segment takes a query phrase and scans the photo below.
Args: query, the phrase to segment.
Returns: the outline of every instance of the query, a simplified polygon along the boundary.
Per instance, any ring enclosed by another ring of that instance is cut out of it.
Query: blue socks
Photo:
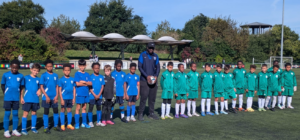
[[[114,107],[111,107],[111,115],[110,113],[111,117],[112,119]]]
[[[27,122],[27,118],[22,117],[22,130],[26,130]]]
[[[61,125],[64,125],[65,123],[65,114],[66,113],[62,112],[61,111],[60,116]]]
[[[87,115],[86,113],[82,113],[82,123],[85,124],[87,123],[87,117],[86,119]]]
[[[32,128],[35,128],[36,126],[37,116],[35,115],[33,115],[32,114],[31,119]]]
[[[16,130],[18,126],[19,121],[18,114],[18,110],[13,110],[13,130]]]
[[[75,114],[74,116],[75,120],[75,127],[79,127],[79,116],[80,118],[79,114]]]
[[[68,112],[67,115],[68,125],[71,125],[72,119],[72,112]]]
[[[47,117],[49,116],[44,114],[43,117],[44,125],[44,129],[48,128],[48,120],[49,118]]]
[[[127,108],[127,117],[130,117],[130,110],[131,106],[128,105]]]
[[[7,131],[9,130],[9,120],[11,112],[12,111],[5,111],[3,123],[4,130]]]
[[[89,122],[93,122],[93,113],[92,112],[88,112],[88,116]]]
[[[135,115],[136,106],[134,105],[131,106],[132,109],[131,112],[132,110],[131,115],[135,116],[133,115]]]
[[[101,121],[101,119],[102,111],[100,110],[101,111],[97,111],[97,123]]]
[[[125,110],[124,112],[125,107],[124,106],[120,106],[121,114],[123,114],[124,116]]]
[[[58,118],[59,115],[58,114],[54,114],[53,116],[54,120],[54,127],[57,127],[58,123],[59,116]]]

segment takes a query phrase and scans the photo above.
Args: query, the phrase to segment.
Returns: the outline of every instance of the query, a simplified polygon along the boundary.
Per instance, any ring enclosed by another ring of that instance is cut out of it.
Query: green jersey
[[[199,83],[201,88],[201,91],[212,91],[213,81],[213,77],[212,73],[206,71],[202,73],[200,77]]]
[[[283,71],[280,67],[277,72],[278,73],[281,75],[283,72]],[[273,72],[273,67],[271,67],[266,71],[269,72]]]
[[[244,88],[245,86],[245,78],[246,70],[242,68],[241,69],[237,68],[233,71],[233,72],[235,84],[235,88]]]
[[[184,94],[188,93],[189,89],[187,78],[187,75],[185,73],[181,72],[177,72],[175,75],[174,80],[174,93],[177,94]]]
[[[260,72],[259,74],[258,72],[257,79],[258,79],[257,82],[257,88],[258,90],[262,90],[266,91],[268,87],[268,80],[269,76],[268,78],[268,73]]]
[[[174,81],[173,83],[174,79],[174,73],[172,71],[170,72],[167,70],[163,72],[160,80],[161,87],[163,91],[162,95],[164,92],[172,92],[173,94],[174,86]]]
[[[249,74],[248,72],[245,76],[245,89],[247,89],[251,91],[257,90],[257,75],[254,73],[249,72]]]
[[[281,86],[282,80],[281,82],[281,77],[280,73],[276,72],[278,73],[269,72],[268,75],[268,90],[272,92],[278,91],[279,92],[280,92],[279,87]]]
[[[198,72],[191,70],[188,74],[187,72],[187,78],[188,82],[189,90],[198,91],[198,88],[200,76]]]
[[[297,86],[297,82],[296,77],[294,72],[290,70],[291,71],[284,71],[281,76],[282,76],[282,83],[281,87],[282,86],[286,89],[293,89],[294,86]]]
[[[234,88],[234,83],[233,74],[231,73],[224,73],[223,81],[224,85],[224,91],[227,92],[232,91]]]
[[[224,75],[221,71],[220,73],[216,71],[213,73],[213,81],[214,93],[218,92],[218,93],[220,92],[224,92],[224,89],[223,80]]]

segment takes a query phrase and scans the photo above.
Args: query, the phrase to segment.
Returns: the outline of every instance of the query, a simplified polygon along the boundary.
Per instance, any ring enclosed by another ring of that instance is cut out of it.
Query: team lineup
[[[4,94],[4,105],[5,113],[3,123],[5,137],[27,135],[27,116],[31,111],[31,132],[38,133],[35,125],[37,120],[36,111],[40,108],[39,97],[42,96],[42,106],[44,110],[43,120],[45,133],[51,134],[48,124],[50,107],[53,111],[54,131],[62,131],[66,130],[65,125],[71,130],[82,128],[89,128],[94,127],[93,110],[96,105],[96,116],[97,114],[96,126],[114,125],[113,116],[114,105],[118,104],[121,111],[121,121],[127,123],[131,121],[136,121],[135,116],[136,108],[135,103],[140,97],[140,79],[142,78],[135,73],[137,66],[134,62],[130,64],[130,72],[127,74],[121,70],[123,62],[119,59],[115,61],[114,71],[108,64],[104,66],[104,76],[99,74],[100,68],[100,63],[92,63],[93,74],[89,74],[85,72],[86,64],[85,60],[78,60],[79,69],[75,74],[74,78],[70,77],[71,67],[68,63],[63,66],[63,70],[64,76],[59,79],[58,75],[53,72],[53,61],[47,59],[44,64],[47,71],[39,78],[37,76],[41,68],[40,64],[35,64],[30,68],[31,74],[24,76],[18,72],[20,66],[20,62],[16,60],[11,61],[11,71],[4,73],[0,84]],[[256,65],[251,65],[248,74],[243,67],[243,62],[238,60],[237,65],[239,66],[230,73],[230,65],[224,65],[224,72],[222,72],[222,64],[217,64],[215,73],[211,73],[211,64],[205,64],[205,70],[201,75],[196,71],[197,67],[196,63],[190,63],[190,72],[184,74],[184,64],[179,64],[177,73],[173,73],[173,62],[168,62],[167,69],[163,73],[160,80],[160,84],[162,91],[161,119],[174,119],[170,114],[171,106],[171,102],[174,96],[176,100],[175,107],[174,118],[186,118],[194,116],[218,115],[222,114],[226,115],[230,112],[235,113],[239,111],[253,112],[252,105],[254,96],[258,95],[258,111],[274,110],[276,105],[281,109],[289,108],[293,109],[292,104],[292,97],[297,88],[297,84],[295,74],[291,69],[291,64],[287,63],[284,71],[278,67],[278,61],[274,61],[274,66],[267,70],[267,65],[263,64],[259,73],[255,75]],[[19,124],[18,111],[20,102],[22,105],[22,128],[21,134],[16,130]],[[196,111],[196,100],[199,94],[198,89],[201,88],[201,111],[200,115]],[[210,108],[211,104],[212,92],[214,93],[214,99],[215,112],[213,113]],[[12,113],[13,129],[11,134],[9,130],[9,118]],[[72,126],[72,110],[74,104],[76,108],[74,117],[76,125]],[[146,79],[149,85],[156,84],[156,78]],[[243,107],[243,96],[246,92],[247,104],[245,110]],[[232,102],[232,108],[229,110],[228,103],[230,98]],[[61,109],[59,114],[58,98],[60,98]],[[125,99],[128,102],[126,111],[124,105]],[[238,109],[236,109],[237,99],[239,100],[239,104]],[[81,126],[79,120],[80,116],[80,110],[82,119]],[[65,114],[67,111],[67,120],[65,123]],[[187,107],[187,113],[184,111]]]

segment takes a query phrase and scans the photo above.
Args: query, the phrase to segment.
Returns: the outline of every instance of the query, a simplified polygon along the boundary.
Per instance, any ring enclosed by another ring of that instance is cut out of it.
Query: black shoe
[[[143,114],[138,114],[138,120],[143,121],[144,121]],[[125,118],[125,117],[124,116],[124,118]]]
[[[152,114],[148,115],[148,118],[156,120],[159,120],[159,116],[158,118],[154,113],[150,113]]]
[[[62,132],[61,128],[58,126],[57,126],[53,128],[55,129],[53,130],[60,132]]]
[[[224,111],[227,113],[231,112],[227,109],[227,110]]]
[[[50,128],[46,128],[45,130],[44,128],[44,133],[49,134],[51,133],[49,129]]]
[[[233,107],[232,112],[236,114],[237,112],[238,111],[234,108]]]
[[[268,107],[264,107],[265,110],[269,110],[269,108]]]
[[[275,109],[273,108],[269,109],[272,111],[275,111]]]
[[[124,116],[121,120],[122,122],[127,123],[128,123],[128,122]]]

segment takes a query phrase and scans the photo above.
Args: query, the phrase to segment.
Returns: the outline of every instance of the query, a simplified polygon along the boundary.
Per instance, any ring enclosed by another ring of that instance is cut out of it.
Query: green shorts
[[[244,94],[245,90],[244,88],[236,88],[236,94]]]
[[[267,90],[258,90],[257,93],[258,96],[267,96]]]
[[[173,92],[167,91],[163,91],[162,94],[161,98],[164,99],[173,99]]]
[[[249,89],[247,93],[246,91],[246,97],[254,97],[254,92],[256,91],[250,90]]]
[[[234,90],[230,91],[225,91],[224,94],[224,98],[225,100],[230,99],[235,99],[236,98],[236,94],[235,94]]]
[[[175,96],[175,99],[178,100],[187,100],[187,98],[186,94],[178,94],[178,96]]]
[[[268,96],[278,96],[278,91],[268,91],[267,97]]]
[[[211,91],[202,91],[201,94],[201,98],[211,98],[212,94]]]
[[[294,94],[294,90],[292,89],[285,89],[283,93],[281,94],[284,96],[293,96]]]
[[[221,97],[225,97],[224,94],[225,96],[224,92],[214,92],[214,97],[217,98]]]
[[[187,93],[189,93],[188,98],[189,99],[197,99],[198,97],[198,90],[191,90]]]

